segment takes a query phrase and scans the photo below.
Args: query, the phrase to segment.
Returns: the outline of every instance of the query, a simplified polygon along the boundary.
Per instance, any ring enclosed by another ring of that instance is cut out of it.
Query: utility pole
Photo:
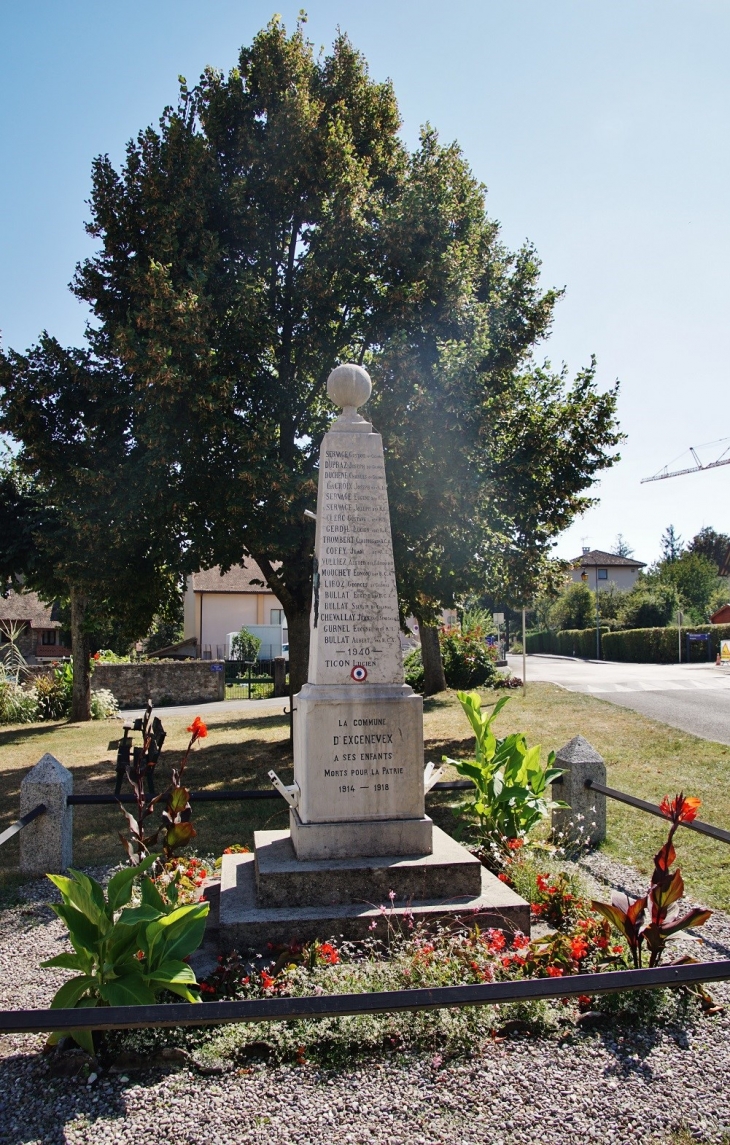
[[[598,567],[596,564],[595,571],[595,586],[596,608],[596,659],[601,660],[600,651],[600,623],[599,600],[598,577]]]
[[[526,610],[524,606],[522,608],[522,669],[523,673],[522,678],[522,691],[523,699],[526,695]]]
[[[680,665],[682,661],[682,639],[681,632],[682,628],[683,614],[681,610],[678,610],[677,614],[678,632],[678,661]]]

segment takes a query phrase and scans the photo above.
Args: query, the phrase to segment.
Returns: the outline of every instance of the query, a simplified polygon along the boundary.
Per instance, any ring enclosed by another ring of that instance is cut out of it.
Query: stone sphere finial
[[[335,404],[343,408],[356,408],[365,404],[371,395],[372,385],[369,375],[365,369],[355,364],[344,364],[335,368],[328,377],[327,386],[328,395]]]

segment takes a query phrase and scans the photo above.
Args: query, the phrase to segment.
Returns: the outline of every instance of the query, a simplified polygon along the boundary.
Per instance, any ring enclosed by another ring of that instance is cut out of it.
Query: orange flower
[[[334,965],[340,961],[339,955],[336,949],[329,943],[322,943],[319,948],[319,953],[327,963]]]
[[[546,968],[546,974],[551,977],[563,977],[563,970],[556,966],[552,965],[548,965]]]
[[[570,941],[571,951],[573,958],[579,961],[588,953],[588,944],[584,938],[576,936]]]
[[[201,717],[196,716],[191,726],[187,728],[187,732],[191,732],[194,740],[206,738],[208,733],[207,728]]]
[[[686,797],[681,792],[672,800],[665,796],[660,806],[661,812],[676,824],[694,821],[702,801],[696,797]]]
[[[93,659],[97,662],[100,658],[100,652],[98,651],[93,655]]]

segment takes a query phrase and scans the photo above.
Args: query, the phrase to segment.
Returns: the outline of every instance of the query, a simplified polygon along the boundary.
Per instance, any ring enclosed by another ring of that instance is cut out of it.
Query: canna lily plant
[[[522,838],[555,807],[566,807],[565,803],[549,800],[547,787],[564,772],[552,766],[555,756],[551,752],[545,767],[541,762],[539,744],[528,749],[524,733],[514,733],[500,740],[496,737],[492,727],[494,720],[510,698],[505,696],[495,704],[490,712],[482,711],[480,695],[476,692],[458,692],[457,696],[474,731],[476,739],[474,760],[464,761],[443,757],[444,762],[452,764],[460,774],[473,780],[475,785],[474,810],[479,818],[482,832],[486,837],[499,843],[506,839]]]
[[[147,856],[137,866],[124,868],[112,877],[105,893],[100,884],[79,871],[70,870],[70,876],[48,875],[61,893],[62,902],[51,907],[66,925],[73,952],[64,952],[42,963],[42,967],[57,967],[77,971],[77,975],[62,985],[54,997],[50,1007],[87,1009],[104,1006],[153,1004],[159,992],[168,991],[192,1003],[200,1001],[199,988],[193,971],[186,960],[202,941],[209,907],[207,902],[178,906],[174,892],[164,900],[150,878],[144,877],[141,884],[141,903],[130,907],[134,879],[152,866],[157,856]],[[94,1047],[90,1028],[71,1031],[76,1042],[93,1055]],[[48,1045],[55,1045],[62,1035],[54,1032],[49,1038]]]
[[[684,883],[679,869],[672,871],[671,867],[676,858],[673,837],[679,825],[694,820],[701,800],[680,793],[672,800],[665,796],[660,810],[672,822],[667,840],[654,858],[654,869],[649,890],[645,896],[633,899],[626,895],[615,892],[610,904],[593,901],[592,908],[608,920],[626,938],[636,969],[643,967],[644,946],[649,954],[649,967],[658,966],[664,953],[668,940],[681,931],[704,924],[711,917],[712,911],[694,908],[681,916],[679,903],[684,893]]]

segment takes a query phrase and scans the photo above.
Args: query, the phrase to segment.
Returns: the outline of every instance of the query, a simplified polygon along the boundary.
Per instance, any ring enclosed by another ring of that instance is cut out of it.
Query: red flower
[[[563,977],[563,970],[557,966],[551,965],[546,966],[546,974],[551,977]]]
[[[518,850],[524,846],[524,840],[520,838],[514,838],[507,841],[507,845],[510,850]]]
[[[206,738],[208,734],[207,728],[201,717],[196,716],[191,726],[187,727],[187,731],[192,733],[193,740]]]
[[[516,932],[513,938],[513,948],[520,949],[529,946],[530,940],[528,936],[520,932]]]
[[[492,928],[487,932],[489,952],[496,953],[505,949],[506,941],[504,933],[500,930]]]
[[[536,916],[540,916],[543,912],[544,908],[543,904],[536,903],[532,903],[531,906],[532,913],[536,915]]]
[[[549,884],[549,876],[541,874],[537,876],[536,884],[537,882],[537,889],[542,893],[548,892]]]
[[[620,945],[615,945],[611,948],[613,953],[615,953],[619,954],[623,953],[623,947]]]
[[[507,875],[503,872],[498,874],[498,879],[504,883],[511,885],[511,881]]]
[[[572,957],[578,961],[585,957],[588,952],[588,944],[584,938],[580,937],[574,937],[570,943]]]
[[[261,979],[262,985],[264,989],[269,989],[273,988],[275,981],[273,977],[266,972],[262,970],[261,973]]]
[[[604,935],[595,939],[595,944],[598,948],[603,949],[607,949],[608,945],[608,940]]]
[[[333,965],[338,963],[340,959],[338,952],[330,943],[322,943],[319,948],[319,952],[320,954],[326,962]]]
[[[676,824],[694,821],[702,801],[696,797],[686,797],[680,792],[671,802],[669,797],[665,796],[660,806],[661,812]]]

